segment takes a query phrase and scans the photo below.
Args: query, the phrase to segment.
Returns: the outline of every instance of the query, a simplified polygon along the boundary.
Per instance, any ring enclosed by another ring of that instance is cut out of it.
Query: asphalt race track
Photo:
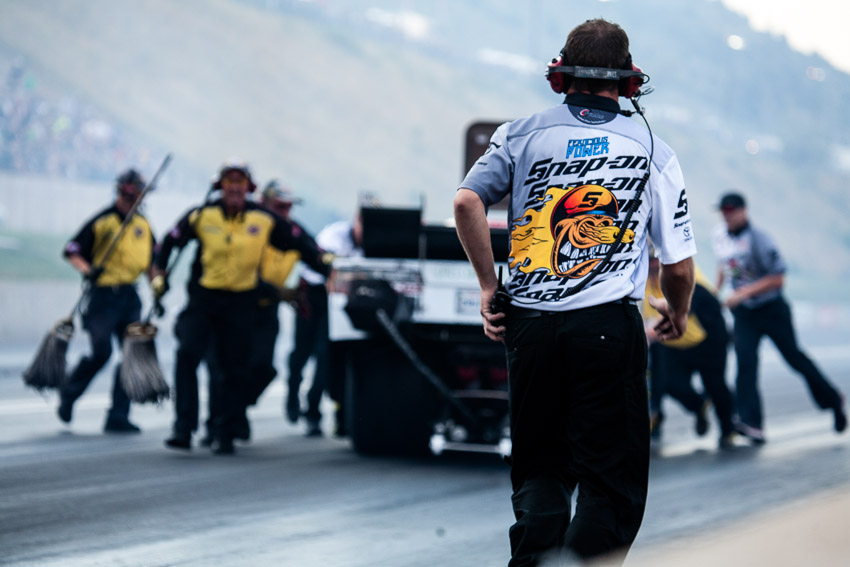
[[[144,432],[136,436],[104,435],[102,429],[111,377],[103,372],[76,406],[73,424],[66,426],[55,417],[56,394],[44,396],[25,388],[19,374],[34,345],[0,346],[0,565],[21,567],[260,566],[503,566],[509,558],[507,531],[512,521],[508,468],[497,456],[446,454],[438,458],[365,458],[354,453],[345,439],[303,437],[303,429],[282,419],[283,387],[279,378],[251,414],[254,438],[233,457],[216,457],[198,446],[190,454],[168,450],[162,445],[170,427],[171,407],[134,406],[131,416]],[[832,431],[832,414],[816,412],[803,385],[770,346],[763,349],[762,387],[765,398],[768,444],[759,448],[744,446],[730,452],[717,452],[715,424],[704,438],[694,436],[691,420],[668,399],[663,443],[655,447],[646,520],[627,565],[649,557],[661,546],[770,517],[771,511],[850,489],[850,433],[839,436]],[[850,351],[846,333],[810,333],[801,341],[826,374],[846,392],[850,392]],[[169,369],[168,355],[162,348],[164,368]]]

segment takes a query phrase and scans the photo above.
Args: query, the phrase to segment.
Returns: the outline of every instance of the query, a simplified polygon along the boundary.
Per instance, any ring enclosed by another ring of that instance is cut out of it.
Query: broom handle
[[[126,215],[118,231],[113,237],[102,259],[94,267],[104,266],[116,248],[118,242],[125,232],[131,220],[146,194],[154,188],[157,181],[172,159],[170,152],[165,157],[153,177],[146,185],[141,192]],[[68,318],[69,320],[73,320],[74,315],[78,311],[83,300],[90,290],[93,283],[87,280],[87,284],[85,288],[78,298]]]
[[[159,299],[155,297],[153,302],[146,315],[141,322],[145,325],[149,324],[154,314],[159,314],[156,316],[160,317],[164,313],[164,309]],[[178,251],[165,270],[165,279],[167,279],[179,260],[186,246],[186,245],[180,247]],[[202,207],[209,203],[210,196],[211,196],[215,189],[211,186],[205,195]]]
[[[160,165],[153,177],[147,184],[139,195],[126,215],[117,233],[113,238],[102,259],[96,267],[104,266],[115,249],[120,239],[126,230],[136,211],[146,194],[153,189],[158,179],[171,160],[171,154],[167,154],[163,161]]]

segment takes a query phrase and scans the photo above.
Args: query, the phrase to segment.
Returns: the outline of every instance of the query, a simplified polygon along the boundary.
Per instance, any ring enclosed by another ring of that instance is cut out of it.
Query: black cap
[[[734,192],[730,192],[723,195],[718,205],[718,209],[731,208],[736,209],[745,207],[746,203],[744,198],[741,194]]]
[[[217,180],[214,181],[212,185],[213,189],[222,189],[221,183],[223,178],[229,173],[235,171],[242,173],[247,179],[249,183],[249,192],[256,190],[256,185],[252,178],[250,170],[246,163],[237,158],[232,158],[221,167]]]
[[[116,180],[116,185],[119,189],[123,186],[128,185],[135,187],[137,191],[142,191],[146,184],[140,173],[133,169],[128,169],[118,176]]]

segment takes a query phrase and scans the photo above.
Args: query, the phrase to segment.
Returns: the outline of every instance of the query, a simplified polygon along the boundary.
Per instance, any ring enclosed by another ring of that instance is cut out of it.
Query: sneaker
[[[307,437],[321,437],[323,434],[318,420],[309,420],[308,422],[306,434]]]
[[[841,396],[841,400],[839,404],[833,409],[834,413],[834,428],[837,433],[842,433],[846,429],[848,424],[848,420],[846,412],[844,408],[844,398],[845,397]]]
[[[232,438],[226,437],[219,437],[213,441],[211,448],[214,455],[235,455],[235,447]]]
[[[766,443],[766,438],[762,429],[751,426],[743,422],[737,422],[735,425],[736,432],[749,439],[752,444],[757,445],[762,445]]]
[[[165,446],[172,449],[191,450],[191,435],[188,433],[179,432],[175,431],[170,438],[165,440]]]
[[[62,422],[67,424],[71,422],[72,416],[73,404],[68,402],[62,401],[57,409],[57,415]]]
[[[134,434],[141,433],[141,429],[130,421],[125,419],[108,419],[104,426],[104,432],[109,433],[118,433],[127,434],[125,433]]]
[[[695,428],[696,434],[701,437],[707,433],[709,428],[708,411],[711,405],[710,399],[705,398],[696,415]]]

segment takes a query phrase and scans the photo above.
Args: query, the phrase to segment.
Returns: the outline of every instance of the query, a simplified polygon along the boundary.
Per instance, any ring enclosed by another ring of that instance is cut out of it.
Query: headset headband
[[[553,66],[548,68],[548,73],[564,73],[573,77],[583,79],[608,80],[616,81],[620,79],[634,77],[640,77],[644,83],[648,80],[648,76],[641,71],[594,67],[572,66]]]

